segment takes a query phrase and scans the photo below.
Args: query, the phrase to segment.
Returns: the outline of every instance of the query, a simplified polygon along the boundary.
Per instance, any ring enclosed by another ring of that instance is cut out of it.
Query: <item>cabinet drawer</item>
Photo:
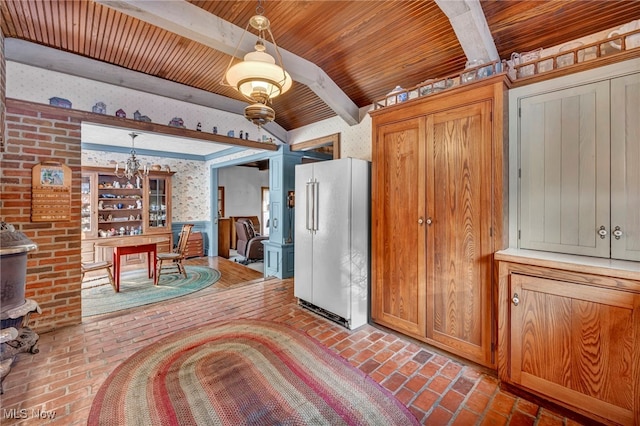
[[[193,257],[202,257],[204,252],[203,249],[203,238],[201,232],[193,232],[189,237],[186,248],[185,256],[186,258]]]

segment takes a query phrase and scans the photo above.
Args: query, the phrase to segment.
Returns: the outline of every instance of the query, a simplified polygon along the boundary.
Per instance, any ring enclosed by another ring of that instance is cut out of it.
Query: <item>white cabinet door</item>
[[[617,78],[611,81],[611,213],[611,258],[640,261],[640,109],[640,73]]]
[[[519,137],[520,141],[520,247],[523,248],[603,257],[610,257],[609,191],[610,141],[609,82],[605,81],[532,96],[520,99]]]

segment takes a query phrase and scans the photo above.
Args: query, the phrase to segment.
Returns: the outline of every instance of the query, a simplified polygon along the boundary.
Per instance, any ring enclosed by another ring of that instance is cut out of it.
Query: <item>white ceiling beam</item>
[[[479,0],[435,0],[440,8],[450,20],[453,29],[468,60],[480,60],[483,62],[488,62],[498,60],[499,56],[492,36],[482,9]]]
[[[216,94],[120,67],[81,56],[18,39],[8,38],[5,41],[5,56],[7,60],[59,72],[66,74],[153,94],[236,114],[243,116],[246,103]],[[289,135],[285,129],[275,122],[271,122],[262,127],[267,131],[280,140],[286,143]]]
[[[253,51],[257,36],[249,32],[243,37],[244,29],[222,19],[186,1],[104,0],[96,0],[98,3],[166,30],[228,54],[241,58],[247,53]],[[283,49],[279,48],[285,68],[294,80],[307,86],[346,122],[350,125],[359,124],[359,110],[357,106],[323,70],[309,61]],[[266,42],[267,52],[275,53],[273,44]],[[242,45],[237,45],[242,38]]]

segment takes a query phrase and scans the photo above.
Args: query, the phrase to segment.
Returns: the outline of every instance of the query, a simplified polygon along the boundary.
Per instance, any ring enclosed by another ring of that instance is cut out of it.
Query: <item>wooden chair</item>
[[[81,281],[85,281],[84,280],[85,273],[90,272],[106,269],[107,273],[111,285],[116,293],[120,290],[116,287],[112,272],[111,271],[113,264],[111,261],[101,261],[99,262],[92,262],[94,263],[82,262],[81,265]]]
[[[154,285],[157,285],[159,281],[159,276],[163,273],[167,274],[172,273],[181,273],[186,280],[187,274],[183,262],[186,248],[191,231],[194,225],[192,224],[184,224],[180,233],[178,243],[172,252],[168,253],[159,253],[156,255],[157,267],[154,279]]]

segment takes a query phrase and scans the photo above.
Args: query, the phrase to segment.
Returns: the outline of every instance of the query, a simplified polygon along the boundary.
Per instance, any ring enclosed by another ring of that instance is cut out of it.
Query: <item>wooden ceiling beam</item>
[[[130,16],[228,54],[241,58],[248,52],[252,52],[257,37],[249,31],[243,38],[244,29],[222,19],[184,0],[159,2],[136,0],[96,0],[96,2]],[[318,66],[305,59],[279,48],[285,68],[295,81],[305,84],[339,116],[350,125],[359,124],[359,110],[357,106],[329,76]],[[267,51],[273,54],[274,46],[266,41]]]
[[[488,62],[500,59],[499,55],[489,28],[482,8],[478,0],[434,0],[449,19],[458,40],[468,60],[480,60],[483,62]]]

